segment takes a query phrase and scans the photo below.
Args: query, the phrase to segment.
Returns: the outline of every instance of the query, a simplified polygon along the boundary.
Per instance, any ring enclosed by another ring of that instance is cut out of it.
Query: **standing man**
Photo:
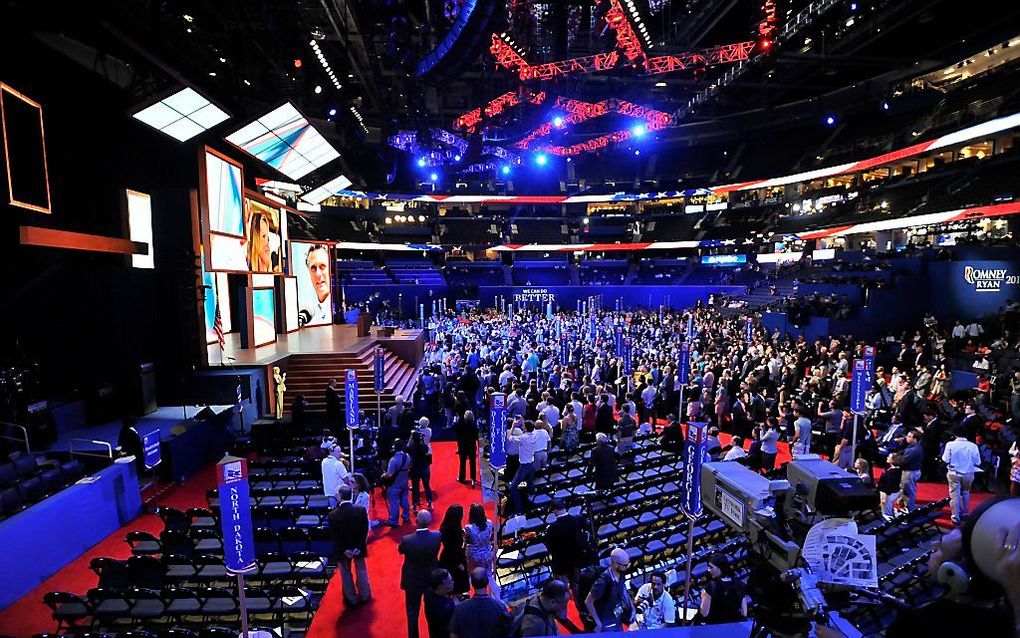
[[[589,593],[584,602],[588,612],[595,623],[595,633],[605,633],[623,630],[623,625],[632,623],[635,615],[634,605],[627,591],[624,580],[630,564],[630,559],[624,548],[617,548],[611,551],[610,566],[596,578]]]
[[[902,450],[901,477],[900,494],[907,500],[907,509],[913,509],[916,505],[917,483],[920,478],[924,457],[924,453],[921,444],[921,436],[918,431],[912,429],[906,433],[906,447]]]
[[[384,484],[389,483],[386,492],[388,511],[388,520],[382,524],[395,528],[398,524],[398,517],[402,511],[404,524],[410,522],[409,491],[408,486],[410,462],[410,456],[405,452],[406,444],[404,440],[399,440],[394,443],[394,453],[388,463],[386,472],[381,479]]]
[[[975,471],[981,464],[981,458],[977,445],[967,439],[967,429],[962,425],[957,425],[953,430],[954,440],[946,444],[942,458],[948,467],[947,477],[950,495],[951,517],[954,524],[959,525],[969,511],[969,497]]]
[[[544,583],[540,594],[528,600],[524,607],[520,621],[520,629],[518,635],[524,637],[536,637],[559,636],[559,630],[557,623],[558,618],[565,617],[570,594],[567,584],[561,580],[554,578]]]
[[[339,488],[340,505],[328,515],[328,524],[333,540],[338,570],[341,576],[343,598],[347,607],[354,607],[368,602],[371,598],[371,589],[366,565],[368,525],[368,516],[365,508],[352,503],[352,488],[346,484]],[[351,565],[353,560],[357,579],[356,584],[352,576]]]
[[[470,572],[470,580],[473,591],[471,598],[457,605],[450,623],[450,638],[501,638],[508,635],[513,620],[504,604],[488,592],[489,578],[487,569],[478,567]]]
[[[576,591],[576,585],[580,568],[582,564],[585,541],[579,517],[569,513],[563,500],[555,497],[552,502],[552,508],[556,517],[554,522],[550,524],[545,533],[544,543],[549,553],[551,571],[554,577],[568,583],[572,591]]]
[[[524,432],[519,428],[517,422],[509,424],[508,440],[513,441],[518,444],[519,462],[519,467],[510,482],[509,490],[515,513],[522,514],[524,510],[520,494],[519,483],[525,482],[525,495],[529,495],[534,477],[536,467],[535,460],[535,453],[540,446],[539,435],[535,434],[535,424],[530,420],[524,422]]]
[[[405,557],[402,565],[400,586],[405,592],[405,598],[408,634],[409,638],[419,638],[418,621],[423,598],[429,587],[429,575],[437,565],[437,557],[441,544],[441,534],[437,531],[430,531],[431,515],[426,509],[416,513],[416,532],[403,537],[398,548],[399,553]]]
[[[349,470],[341,459],[343,455],[342,450],[334,437],[328,437],[320,446],[327,451],[327,456],[322,460],[321,465],[324,492],[330,509],[336,508],[338,502],[337,497],[340,487],[349,483]]]

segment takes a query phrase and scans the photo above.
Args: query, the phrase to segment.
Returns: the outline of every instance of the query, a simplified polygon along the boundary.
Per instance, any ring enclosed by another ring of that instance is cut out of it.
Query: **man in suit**
[[[352,503],[352,487],[343,484],[337,492],[341,503],[328,515],[328,524],[333,540],[338,570],[341,576],[343,598],[347,607],[354,607],[368,602],[371,598],[371,589],[366,565],[368,525],[368,515],[365,508]],[[352,561],[356,572],[356,586],[351,570]]]
[[[441,543],[441,534],[437,531],[430,531],[431,515],[427,510],[420,510],[416,516],[416,531],[402,538],[398,550],[404,557],[401,573],[401,587],[405,593],[408,634],[409,638],[419,638],[418,621],[423,597],[428,588],[429,573],[437,566],[437,557]]]
[[[594,481],[596,490],[603,491],[613,487],[617,479],[618,474],[616,453],[605,433],[599,432],[596,436],[596,445],[590,452],[589,469]]]
[[[556,497],[551,504],[556,517],[555,521],[549,525],[545,533],[544,542],[549,552],[551,572],[554,576],[569,584],[572,591],[576,592],[579,570],[583,567],[586,538],[582,532],[582,522],[580,518],[569,513],[563,500]]]

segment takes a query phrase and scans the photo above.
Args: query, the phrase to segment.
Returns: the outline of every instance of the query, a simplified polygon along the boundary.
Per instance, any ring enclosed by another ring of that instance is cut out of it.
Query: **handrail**
[[[26,454],[31,454],[31,448],[30,446],[27,428],[18,424],[9,422],[0,421],[0,426],[11,427],[19,429],[22,431],[22,437],[21,439],[4,434],[0,434],[0,438],[23,443],[25,446]]]
[[[114,457],[113,452],[113,446],[108,442],[99,440],[80,438],[72,438],[69,442],[69,453],[72,458],[76,455],[110,459],[111,461]],[[74,449],[74,443],[77,442],[89,443],[101,446],[107,447],[107,454],[77,450]]]

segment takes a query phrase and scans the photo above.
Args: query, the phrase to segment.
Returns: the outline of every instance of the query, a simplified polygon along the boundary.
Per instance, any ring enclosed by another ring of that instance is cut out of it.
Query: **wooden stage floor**
[[[241,348],[239,333],[226,334],[226,343],[222,355],[217,344],[208,344],[208,359],[210,367],[217,367],[223,364],[244,365],[269,365],[292,354],[317,354],[343,352],[358,349],[367,342],[375,340],[374,336],[358,337],[356,324],[339,324],[304,328],[295,332],[277,335],[277,342],[253,349]]]

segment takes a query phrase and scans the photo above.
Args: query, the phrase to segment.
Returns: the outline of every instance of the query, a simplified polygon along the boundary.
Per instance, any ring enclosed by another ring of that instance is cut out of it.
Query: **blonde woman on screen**
[[[252,272],[273,272],[270,238],[270,222],[263,213],[253,213],[249,225],[249,236],[247,254],[249,267]]]

